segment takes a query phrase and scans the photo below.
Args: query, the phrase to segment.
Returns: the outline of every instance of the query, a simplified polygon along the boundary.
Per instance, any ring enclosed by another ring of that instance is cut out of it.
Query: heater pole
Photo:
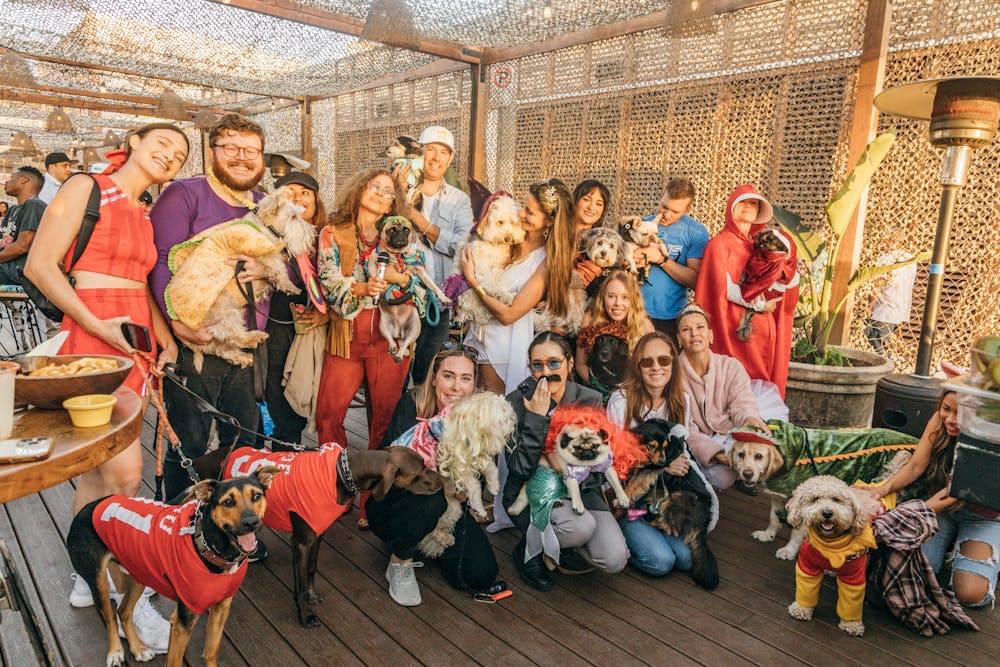
[[[915,375],[922,377],[930,377],[931,360],[938,317],[944,276],[944,267],[949,248],[951,227],[955,205],[961,188],[960,186],[947,186],[943,190],[929,274],[916,361]]]

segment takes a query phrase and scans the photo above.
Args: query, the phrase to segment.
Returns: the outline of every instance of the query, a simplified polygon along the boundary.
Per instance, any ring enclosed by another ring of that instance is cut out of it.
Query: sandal
[[[358,519],[357,526],[359,530],[365,531],[369,530],[369,524],[367,519],[363,517]]]

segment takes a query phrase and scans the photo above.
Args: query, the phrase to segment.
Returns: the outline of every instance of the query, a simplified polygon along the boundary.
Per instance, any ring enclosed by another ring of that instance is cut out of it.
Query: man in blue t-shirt
[[[642,284],[641,291],[647,311],[656,329],[668,334],[676,341],[677,326],[676,317],[688,302],[687,290],[695,287],[709,233],[704,226],[687,215],[695,195],[694,185],[688,178],[680,177],[669,180],[661,198],[656,214],[646,219],[657,219],[658,235],[669,252],[665,257],[659,248],[653,247],[637,250],[636,263],[650,265],[648,284]]]

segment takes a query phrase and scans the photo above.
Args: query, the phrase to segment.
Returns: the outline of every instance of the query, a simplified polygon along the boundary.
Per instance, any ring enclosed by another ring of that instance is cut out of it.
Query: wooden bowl
[[[15,402],[28,404],[45,409],[62,409],[62,402],[70,397],[93,394],[112,394],[124,381],[135,365],[131,359],[110,355],[88,354],[79,355],[61,355],[49,357],[25,357],[14,360],[26,373],[46,365],[53,364],[63,365],[84,357],[113,359],[117,364],[117,369],[82,375],[59,377],[32,377],[25,375],[17,375],[15,382]]]

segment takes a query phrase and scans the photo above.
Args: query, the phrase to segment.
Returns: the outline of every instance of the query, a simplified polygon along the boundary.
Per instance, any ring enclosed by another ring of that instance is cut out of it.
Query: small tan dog
[[[870,520],[882,510],[881,504],[865,491],[857,487],[851,487],[838,478],[827,475],[810,478],[797,487],[787,505],[789,524],[806,532],[806,537],[799,550],[796,566],[796,599],[788,608],[789,615],[799,620],[810,621],[817,604],[824,571],[834,571],[837,576],[838,594],[837,611],[840,630],[854,636],[862,636],[865,630],[862,618],[866,581],[867,550],[877,547]]]
[[[282,188],[259,202],[257,210],[243,219],[222,223],[209,228],[171,249],[167,263],[173,275],[165,291],[168,314],[196,331],[205,325],[214,338],[212,342],[202,345],[189,344],[194,353],[194,367],[200,373],[204,354],[216,355],[238,366],[245,367],[253,363],[253,354],[243,350],[255,348],[268,338],[264,331],[248,331],[246,325],[246,301],[237,283],[231,257],[242,254],[254,259],[264,268],[264,278],[252,281],[255,304],[267,301],[274,288],[291,295],[302,291],[289,280],[287,265],[290,259],[303,255],[310,256],[315,252],[316,233],[314,227],[300,217],[302,208],[294,204],[287,189]]]

